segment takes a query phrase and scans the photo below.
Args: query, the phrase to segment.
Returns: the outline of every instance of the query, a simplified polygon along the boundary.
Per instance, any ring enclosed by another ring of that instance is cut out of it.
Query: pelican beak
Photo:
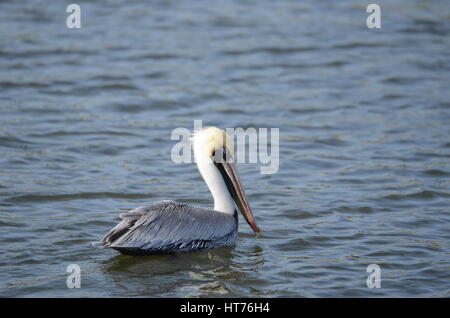
[[[255,233],[259,233],[260,230],[255,221],[246,198],[245,193],[241,184],[238,176],[237,171],[233,162],[226,162],[226,147],[223,150],[223,162],[215,162],[215,163],[222,175],[229,191],[231,195],[237,206],[241,212],[244,218],[250,226]]]

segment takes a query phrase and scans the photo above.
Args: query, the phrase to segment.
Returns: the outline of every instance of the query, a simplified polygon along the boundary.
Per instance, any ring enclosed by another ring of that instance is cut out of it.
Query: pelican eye
[[[223,163],[228,162],[227,159],[231,158],[231,154],[227,149],[225,146],[224,147],[214,150],[211,156],[212,157],[214,162],[217,163]]]

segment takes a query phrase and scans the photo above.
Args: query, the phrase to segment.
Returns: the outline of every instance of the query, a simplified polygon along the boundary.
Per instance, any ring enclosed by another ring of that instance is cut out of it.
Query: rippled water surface
[[[366,2],[358,1],[82,1],[82,29],[69,29],[65,26],[67,2],[31,1],[0,1],[0,295],[12,297],[85,296],[203,297],[208,296],[318,297],[323,296],[421,296],[448,297],[450,293],[450,101],[449,87],[450,12],[448,1],[378,1],[382,9],[382,29],[366,28]],[[194,164],[174,164],[170,159],[172,130],[177,127],[192,129],[195,118],[219,127],[276,127],[280,129],[280,168],[277,174],[261,175],[258,164],[244,164],[237,167],[262,233],[256,237],[242,218],[236,246],[176,255],[140,257],[122,256],[112,250],[97,250],[89,245],[117,223],[122,210],[169,198],[210,208],[213,201]],[[81,265],[81,289],[66,288],[67,264]],[[375,263],[381,267],[381,289],[367,289],[367,265]]]

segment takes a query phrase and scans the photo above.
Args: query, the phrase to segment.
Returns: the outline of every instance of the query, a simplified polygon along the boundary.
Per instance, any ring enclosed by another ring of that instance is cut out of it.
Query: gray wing
[[[151,205],[142,207],[120,215],[122,221],[106,234],[101,241],[104,246],[114,248],[122,252],[130,254],[145,254],[149,253],[183,251],[201,248],[209,248],[234,242],[237,230],[237,217],[212,210],[190,206],[172,201],[162,201]]]

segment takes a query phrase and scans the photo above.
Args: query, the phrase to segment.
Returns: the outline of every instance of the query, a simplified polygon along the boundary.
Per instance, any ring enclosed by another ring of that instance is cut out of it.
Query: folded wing
[[[113,248],[125,254],[145,254],[186,251],[204,248],[211,248],[223,245],[229,245],[234,243],[237,231],[237,215],[231,215],[207,209],[187,205],[171,201],[162,201],[154,204],[138,208],[120,215],[122,221],[106,234],[101,241],[104,246]]]

